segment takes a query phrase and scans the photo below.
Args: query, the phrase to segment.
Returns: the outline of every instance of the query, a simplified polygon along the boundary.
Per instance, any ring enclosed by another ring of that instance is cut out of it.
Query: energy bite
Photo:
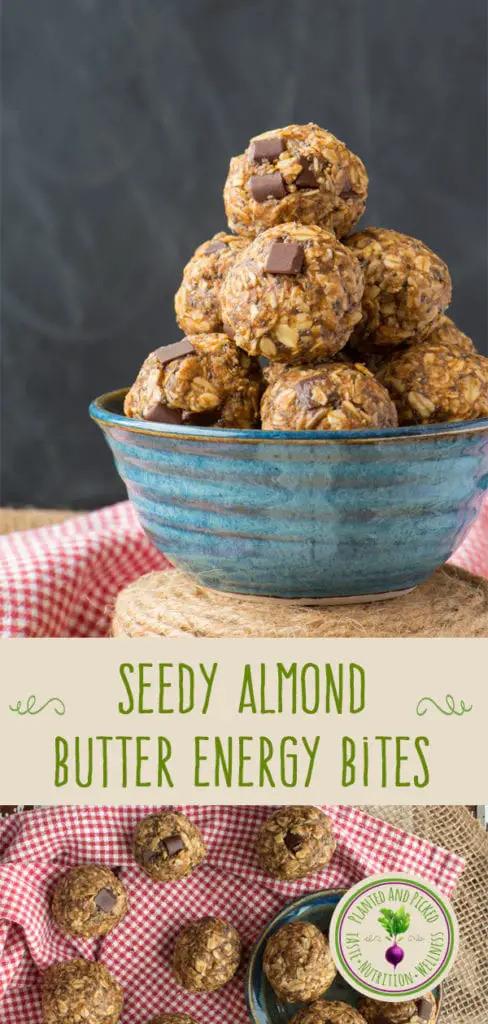
[[[364,291],[362,303],[362,318],[352,337],[352,343],[364,348],[369,344],[393,346],[428,332],[439,315],[445,311],[451,301],[452,283],[447,265],[421,241],[393,230],[380,228],[370,228],[350,236],[345,243],[358,259],[364,274]]]
[[[488,415],[488,358],[477,354],[467,355],[447,345],[430,340],[412,345],[390,356],[378,371],[378,377],[389,392],[396,406],[400,425],[423,424],[482,418]]]
[[[398,423],[396,408],[386,389],[365,366],[359,364],[351,365],[345,362],[329,362],[317,367],[288,369],[278,376],[265,392],[261,404],[262,427],[266,430],[344,430],[395,427]]]
[[[221,294],[223,319],[226,330],[237,344],[251,355],[260,355],[289,364],[317,362],[332,357],[344,346],[361,317],[361,301],[363,290],[362,273],[358,262],[347,248],[338,241],[332,233],[319,227],[290,222],[263,232],[240,254],[226,276]]]
[[[149,877],[160,882],[171,882],[187,876],[203,861],[206,855],[206,848],[200,830],[181,813],[168,811],[158,814],[145,816],[137,825],[132,838],[132,847],[135,859]]]
[[[328,941],[319,929],[308,921],[296,921],[282,927],[269,938],[266,944],[263,957],[263,969],[266,977],[279,999],[284,1003],[311,1002],[319,998],[332,984],[336,975],[336,969],[330,951]]]
[[[434,1024],[437,1018],[437,1005],[433,993],[427,993],[420,998],[403,1003],[396,1003],[380,1002],[367,997],[362,997],[359,1002],[358,1008],[367,1024],[428,1024]]]
[[[262,389],[262,377],[258,363],[239,350],[225,334],[200,334],[173,345],[160,348],[148,356],[124,401],[124,412],[128,417],[167,424],[190,424],[228,428],[249,428],[255,425],[259,416],[259,401]]]
[[[420,339],[416,338],[410,339],[398,347],[374,346],[367,343],[363,347],[360,342],[355,348],[350,344],[341,352],[341,356],[350,357],[355,361],[358,359],[363,360],[370,370],[376,375],[393,355],[405,351],[409,344],[422,345],[435,344],[450,348],[454,353],[461,355],[476,355],[477,351],[471,339],[457,328],[453,321],[447,315],[442,315],[435,322],[433,327]]]
[[[331,133],[310,122],[306,125],[292,125],[267,132],[252,139],[245,153],[232,159],[224,190],[224,203],[230,228],[238,234],[253,236],[275,225],[291,221],[322,226],[342,237],[348,233],[360,218],[365,209],[368,189],[368,177],[363,162]]]
[[[174,976],[179,985],[191,992],[212,991],[220,988],[231,980],[239,967],[241,955],[241,943],[238,933],[232,925],[220,918],[204,917],[192,923],[183,929],[178,936],[174,951],[172,964]]]
[[[321,1000],[303,1008],[291,1019],[290,1024],[365,1024],[365,1019],[358,1010],[349,1005],[342,1002],[334,1001],[325,1001]]]
[[[244,239],[219,231],[213,238],[199,246],[184,269],[182,282],[175,296],[176,319],[181,329],[188,334],[222,332],[222,323],[220,300],[220,293],[223,279],[239,252],[247,245]]]
[[[58,883],[54,891],[51,908],[53,917],[56,923],[65,934],[90,938],[106,935],[125,915],[127,908],[127,897],[123,884],[110,869],[101,865],[81,865],[73,868]]]
[[[42,1005],[45,1024],[112,1024],[117,1024],[123,1009],[123,989],[102,964],[76,959],[49,967],[44,973],[42,989]]]
[[[164,1013],[151,1019],[147,1024],[198,1024],[198,1022],[192,1017],[184,1013]]]
[[[330,820],[318,807],[292,806],[278,809],[261,825],[258,835],[257,850],[262,869],[272,876],[286,881],[302,878],[325,867],[332,858],[336,846]]]

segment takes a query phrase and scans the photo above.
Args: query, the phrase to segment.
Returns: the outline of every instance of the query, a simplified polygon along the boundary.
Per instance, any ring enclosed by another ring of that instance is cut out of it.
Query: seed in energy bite
[[[250,185],[252,195],[256,202],[263,203],[272,198],[280,199],[286,195],[286,188],[284,180],[280,172],[264,175],[255,175],[251,178]]]
[[[278,158],[281,153],[285,151],[285,145],[283,139],[279,136],[269,136],[264,138],[254,140],[249,149],[249,157],[252,162],[256,163],[260,163],[264,161],[272,161]]]
[[[289,274],[294,275],[300,273],[302,269],[304,260],[304,249],[300,244],[292,243],[276,242],[271,246],[265,267],[265,272],[273,274]]]

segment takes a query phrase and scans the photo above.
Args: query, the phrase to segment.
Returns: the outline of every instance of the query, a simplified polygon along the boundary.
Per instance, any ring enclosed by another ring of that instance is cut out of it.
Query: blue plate
[[[281,927],[293,921],[306,920],[314,924],[323,932],[328,933],[331,919],[336,906],[348,890],[342,889],[322,890],[308,894],[289,904],[270,921],[259,937],[250,957],[246,981],[246,998],[249,1015],[253,1024],[287,1024],[304,1004],[284,1004],[280,1002],[265,977],[263,970],[263,956],[266,943],[269,937]],[[355,1007],[361,996],[338,975],[335,981],[323,998],[328,1001],[341,1001]],[[438,1003],[438,1021],[440,1013],[441,993],[440,987],[434,993]]]

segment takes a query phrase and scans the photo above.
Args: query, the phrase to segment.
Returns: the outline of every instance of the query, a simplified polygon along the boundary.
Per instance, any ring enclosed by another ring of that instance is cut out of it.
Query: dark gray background
[[[3,414],[2,503],[93,508],[124,495],[99,430],[87,419],[87,406],[92,396],[130,383],[147,352],[177,336],[171,302],[183,265],[196,245],[224,225],[221,191],[230,155],[244,150],[250,136],[271,127],[313,119],[335,133],[363,157],[372,179],[365,223],[390,226],[423,239],[450,264],[456,288],[451,314],[486,352],[486,0],[5,0],[3,22],[4,132],[3,181]]]

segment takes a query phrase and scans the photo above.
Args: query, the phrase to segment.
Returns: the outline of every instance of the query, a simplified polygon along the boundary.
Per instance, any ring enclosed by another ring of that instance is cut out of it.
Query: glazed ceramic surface
[[[322,890],[306,895],[291,903],[276,915],[264,929],[251,953],[247,971],[246,986],[246,996],[249,1015],[253,1024],[286,1024],[300,1008],[304,1004],[281,1004],[264,976],[262,964],[265,945],[270,935],[284,925],[296,920],[307,920],[314,924],[324,933],[328,933],[331,918],[337,904],[347,890]],[[341,1001],[355,1007],[361,997],[338,975],[334,983],[322,998],[328,1001]],[[441,999],[440,988],[434,991],[439,1006]]]
[[[306,599],[371,597],[401,592],[418,585],[454,552],[475,520],[488,484],[488,419],[473,422],[369,431],[317,432],[277,432],[160,425],[128,419],[122,415],[124,391],[107,394],[91,404],[90,413],[103,430],[140,522],[150,539],[176,565],[205,586],[236,593]]]

